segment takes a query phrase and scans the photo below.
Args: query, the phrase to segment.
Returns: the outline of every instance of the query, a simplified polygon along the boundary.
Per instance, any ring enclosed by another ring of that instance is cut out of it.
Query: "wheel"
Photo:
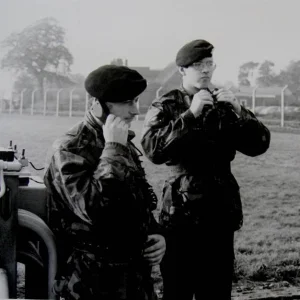
[[[26,298],[33,299],[40,299],[42,298],[55,299],[52,289],[57,267],[57,256],[54,235],[45,222],[38,216],[26,210],[19,209],[18,214],[19,230],[17,242],[17,260],[24,263],[26,267],[25,286],[25,290]]]

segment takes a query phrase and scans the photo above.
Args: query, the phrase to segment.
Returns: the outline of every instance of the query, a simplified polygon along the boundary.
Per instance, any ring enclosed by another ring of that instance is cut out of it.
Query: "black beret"
[[[104,65],[93,71],[88,75],[85,81],[85,89],[91,96],[96,98],[100,101],[107,102],[122,102],[133,99],[143,92],[147,86],[147,81],[143,78],[141,74],[136,71],[125,66],[108,65]]]
[[[188,43],[181,48],[178,52],[176,58],[176,62],[177,66],[187,67],[195,62],[199,61],[206,57],[211,57],[212,55],[213,45],[208,42],[204,40],[198,39],[199,40],[194,40]]]

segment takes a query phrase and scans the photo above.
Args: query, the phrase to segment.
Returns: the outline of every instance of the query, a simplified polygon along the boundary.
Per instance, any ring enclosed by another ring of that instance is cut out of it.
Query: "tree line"
[[[18,93],[25,88],[32,89],[38,88],[42,94],[45,88],[50,88],[75,87],[73,86],[83,87],[85,77],[81,74],[74,74],[70,73],[74,60],[73,56],[65,45],[65,29],[60,26],[55,18],[45,18],[35,22],[18,33],[12,33],[0,43],[1,48],[4,52],[0,65],[2,69],[14,70],[16,77],[13,89]],[[261,87],[281,86],[288,85],[291,92],[299,99],[300,93],[300,60],[296,61],[291,61],[285,69],[277,73],[274,70],[275,63],[269,60],[266,60],[261,63],[250,61],[243,64],[239,67],[238,80],[239,85],[244,86],[249,86],[254,85]],[[110,64],[123,65],[127,65],[127,60],[116,58],[111,61]]]
[[[275,63],[269,60],[266,60],[261,63],[250,61],[245,63],[240,66],[239,70],[238,79],[239,85],[244,86],[249,86],[254,85],[258,87],[263,87],[282,86],[288,85],[289,89],[298,99],[300,95],[300,61],[293,60],[289,62],[285,69],[281,70],[277,73],[274,71]]]

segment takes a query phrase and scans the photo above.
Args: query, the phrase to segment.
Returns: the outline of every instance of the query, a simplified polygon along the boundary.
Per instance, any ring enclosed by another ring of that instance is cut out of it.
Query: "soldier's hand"
[[[127,142],[128,134],[128,125],[118,117],[114,116],[115,115],[109,114],[107,118],[105,123],[103,127],[103,133],[105,141],[106,142],[114,142],[122,144],[126,146]]]
[[[213,104],[213,99],[210,93],[206,90],[200,90],[198,93],[194,94],[192,102],[190,108],[191,112],[193,113],[195,117],[198,117],[201,113],[203,109],[204,105],[208,105],[212,106]]]
[[[144,259],[148,262],[151,267],[160,263],[165,253],[166,247],[166,245],[165,238],[161,235],[158,234],[148,235],[148,241],[147,239],[146,247],[144,250]]]
[[[214,91],[214,94],[219,102],[226,102],[231,103],[236,113],[239,115],[241,114],[241,106],[232,91],[224,89],[220,89],[216,91]]]

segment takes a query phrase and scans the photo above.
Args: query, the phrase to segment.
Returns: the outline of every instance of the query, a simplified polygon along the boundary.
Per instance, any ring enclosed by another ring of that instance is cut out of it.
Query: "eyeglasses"
[[[212,61],[208,61],[204,62],[196,62],[191,65],[197,70],[203,70],[205,67],[210,70],[214,68],[217,65]]]

